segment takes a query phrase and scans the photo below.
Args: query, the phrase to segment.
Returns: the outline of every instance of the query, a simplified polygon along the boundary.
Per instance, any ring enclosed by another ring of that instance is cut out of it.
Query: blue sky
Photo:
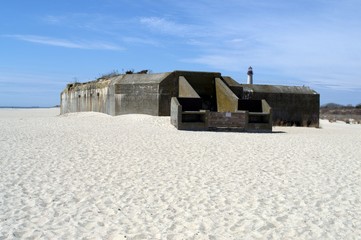
[[[252,65],[254,72],[254,82],[261,84],[294,85],[306,85],[321,93],[321,104],[332,102],[355,105],[361,102],[361,0],[355,0],[271,0],[257,0],[253,1],[235,0],[181,0],[42,0],[3,0],[0,6],[0,106],[52,106],[60,103],[60,93],[68,83],[76,81],[84,82],[95,79],[101,75],[116,70],[120,72],[131,69],[138,71],[149,68],[152,72],[165,72],[177,70],[215,71],[234,78],[241,83],[245,83],[247,68]]]

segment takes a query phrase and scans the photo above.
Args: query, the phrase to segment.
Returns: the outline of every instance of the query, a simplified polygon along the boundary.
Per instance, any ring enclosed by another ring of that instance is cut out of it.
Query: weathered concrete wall
[[[171,100],[171,124],[172,124],[179,130],[187,130],[202,131],[207,130],[206,119],[206,112],[194,111],[184,111],[184,110],[181,104],[175,96]],[[184,99],[180,99],[183,100],[190,101],[193,99],[191,98],[188,98]],[[192,98],[198,102],[201,99],[197,98]]]
[[[181,115],[182,111],[182,107],[179,103],[176,97],[172,97],[171,102],[171,124],[175,126],[178,130],[180,127],[182,117]]]
[[[159,84],[153,83],[154,84],[139,83],[137,84],[114,84],[115,94],[115,115],[135,113],[154,115],[157,116],[159,107]]]
[[[216,78],[215,81],[216,89],[217,107],[217,111],[220,112],[234,112],[238,110],[238,98],[229,88],[220,78]]]
[[[111,115],[117,115],[131,113],[138,113],[162,116],[167,116],[171,115],[171,101],[172,97],[186,96],[195,96],[200,97],[202,101],[202,105],[201,109],[213,112],[233,112],[237,111],[237,98],[242,99],[254,99],[258,100],[265,99],[273,109],[273,124],[278,125],[287,125],[318,126],[319,122],[319,95],[302,87],[293,87],[262,85],[255,85],[239,84],[230,77],[222,77],[220,73],[212,72],[203,72],[175,71],[170,73],[150,74],[126,74],[117,76],[107,79],[99,79],[95,81],[82,84],[69,84],[65,90],[61,93],[61,114],[70,112],[91,111],[102,112]]]
[[[208,128],[213,129],[221,128],[236,129],[239,131],[243,131],[247,130],[248,120],[248,113],[244,111],[239,111],[237,112],[209,112],[207,122]]]
[[[196,86],[197,90],[192,93],[195,94],[202,93],[204,101],[203,100],[204,109],[217,110],[214,81],[215,77],[221,77],[220,73],[177,71],[168,73],[152,74],[126,74],[113,77],[106,80],[102,79],[92,82],[76,84],[66,88],[61,95],[61,113],[85,111],[94,111],[101,112],[112,115],[116,115],[132,113],[138,113],[163,116],[170,116],[171,98],[179,96],[179,78],[183,77],[190,80],[188,90]]]
[[[159,103],[159,116],[170,116],[171,100],[172,97],[177,97],[181,94],[189,95],[191,93],[185,91],[181,93],[179,79],[184,79],[189,85],[189,87],[195,91],[191,94],[196,94],[200,98],[202,93],[205,98],[202,98],[202,109],[217,109],[216,102],[215,89],[214,82],[216,77],[221,76],[221,73],[207,72],[178,71],[174,71],[165,77],[160,83],[159,92],[160,96]],[[210,93],[207,93],[204,88],[208,89],[212,89]]]
[[[259,106],[252,106],[248,109],[249,113],[248,118],[248,127],[249,131],[254,131],[261,132],[259,131],[271,132],[273,123],[272,118],[272,108],[268,105],[267,101],[263,99],[264,100],[249,100],[247,101],[255,102],[259,102]],[[243,100],[238,100],[241,101],[245,101]],[[253,105],[252,103],[249,105]]]
[[[272,117],[274,125],[293,125],[319,127],[319,115],[320,95],[307,87],[297,86],[284,86],[239,84],[230,77],[223,77],[223,79],[234,93],[241,99],[253,99],[258,100],[265,99],[272,108]]]
[[[106,109],[105,111],[110,115],[115,116],[116,111],[115,110],[115,89],[114,85],[109,85],[107,97],[107,99],[105,103],[102,105],[105,105]]]
[[[137,113],[159,116],[170,116],[171,98],[178,95],[178,77],[180,77],[173,72],[172,73],[154,74],[147,74],[143,75],[135,74],[122,76],[115,82],[116,115],[124,114]]]
[[[171,73],[159,83],[159,110],[158,115],[161,116],[170,116],[171,101],[172,97],[176,97],[178,94],[178,76],[177,76],[173,73]]]
[[[304,94],[282,93],[272,93],[254,92],[249,95],[249,99],[256,99],[258,100],[265,99],[272,108],[272,116],[274,125],[287,125],[306,126],[319,127],[319,108],[320,104],[319,99],[319,94]]]
[[[175,71],[174,73],[177,77],[182,76],[183,76],[196,92],[202,99],[203,103],[202,109],[213,111],[217,111],[217,102],[215,84],[215,79],[217,78],[221,78],[221,74],[220,73],[212,72],[191,72],[179,71]]]
[[[180,76],[179,79],[179,92],[178,97],[196,98],[200,98],[200,97],[197,93],[188,82],[184,76]]]
[[[112,97],[111,96],[111,91],[109,88],[109,81],[103,81],[101,82],[96,82],[89,84],[69,84],[65,90],[61,94],[61,114],[69,113],[72,112],[91,111],[101,112],[112,115],[111,106],[109,101]]]
[[[173,97],[171,103],[171,124],[180,130],[204,131],[213,130],[242,131],[248,131],[248,111],[226,112],[212,112],[208,110],[199,110],[201,103],[199,98],[179,98]],[[190,103],[194,100],[196,104],[194,105],[200,105],[197,107],[193,107]],[[183,109],[182,102],[185,107],[189,109]],[[273,129],[271,127],[270,131]]]
[[[240,99],[242,99],[243,93],[243,87],[232,78],[228,76],[222,76],[222,79],[227,85],[236,96]]]

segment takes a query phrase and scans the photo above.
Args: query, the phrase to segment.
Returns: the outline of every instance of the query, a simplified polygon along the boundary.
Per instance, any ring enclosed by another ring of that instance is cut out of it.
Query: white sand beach
[[[170,124],[170,118],[144,115],[126,115],[113,117],[98,113],[75,113],[59,116],[59,108],[47,109],[0,109],[0,239],[361,239],[361,125],[321,122],[321,128],[274,127],[274,133],[248,133],[179,131]]]

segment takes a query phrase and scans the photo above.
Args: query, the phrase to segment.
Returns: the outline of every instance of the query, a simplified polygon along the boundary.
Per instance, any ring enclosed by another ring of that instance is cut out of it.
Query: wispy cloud
[[[96,13],[98,14],[80,13],[70,13],[72,14],[60,15],[48,15],[42,18],[43,22],[50,25],[61,28],[76,29],[79,31],[85,32],[89,34],[95,34],[118,40],[126,44],[139,45],[150,45],[159,47],[161,44],[158,38],[153,36],[149,36],[149,31],[141,31],[140,28],[147,27],[147,30],[155,31],[165,33],[176,34],[178,35],[181,28],[186,29],[186,27],[174,23],[168,22],[164,19],[152,18],[140,18],[134,17],[126,18],[119,16],[113,16],[110,14],[104,14]]]
[[[137,19],[129,18],[123,18],[120,16],[114,16],[110,14],[92,13],[68,13],[70,14],[54,15],[47,15],[41,18],[43,23],[64,29],[72,30],[77,29],[77,30],[109,35],[118,35],[119,32],[128,32],[128,30],[132,30],[133,24],[137,22]]]
[[[265,72],[265,69],[278,73],[282,76],[288,76],[310,85],[316,85],[353,91],[361,89],[361,68],[357,67],[361,65],[361,45],[353,40],[361,38],[361,32],[357,30],[361,25],[360,18],[356,19],[354,7],[361,5],[353,0],[348,0],[346,5],[344,2],[316,0],[307,2],[310,10],[306,10],[304,5],[296,3],[284,3],[284,1],[276,1],[269,5],[267,1],[258,1],[258,4],[248,3],[244,1],[233,2],[224,7],[220,4],[215,8],[202,12],[202,19],[208,19],[208,24],[203,26],[206,31],[213,32],[215,28],[218,32],[212,37],[192,40],[188,42],[199,47],[199,53],[192,58],[182,59],[183,62],[202,64],[209,66],[214,69],[236,72],[244,71],[247,66],[251,65],[255,67],[255,72]],[[202,1],[196,2],[197,8],[207,9]],[[217,13],[228,10],[227,14],[218,17]],[[236,14],[232,9],[243,10],[243,14]],[[189,12],[194,12],[194,6],[187,6]],[[342,9],[342,13],[334,9]]]
[[[154,39],[135,37],[122,37],[122,41],[128,43],[133,44],[150,45],[156,46],[160,46],[160,42]]]
[[[246,78],[246,70],[251,65],[254,69],[256,82],[276,84],[298,84],[312,87],[353,91],[361,91],[361,45],[357,39],[361,39],[361,19],[359,15],[361,8],[361,0],[305,0],[301,1],[267,0],[229,0],[225,1],[209,0],[186,0],[178,1],[160,0],[156,1],[144,0],[125,0],[123,1],[107,1],[103,3],[89,2],[89,8],[83,8],[79,2],[75,10],[58,11],[58,15],[49,15],[47,9],[34,16],[40,16],[29,27],[21,20],[22,25],[16,27],[30,34],[2,35],[14,40],[58,47],[78,49],[121,50],[123,45],[127,47],[121,64],[126,65],[150,64],[152,68],[160,71],[167,70],[170,66],[223,72],[239,80]],[[119,61],[118,57],[98,54],[110,64]],[[36,25],[37,33],[28,32]],[[57,35],[47,35],[55,30]],[[87,11],[87,9],[98,9],[95,11]],[[151,63],[147,59],[154,59]]]
[[[67,48],[83,49],[104,50],[124,50],[121,47],[111,43],[92,41],[94,42],[88,41],[73,41],[65,39],[53,38],[44,36],[30,35],[4,35],[2,36],[7,37],[23,41],[41,44]]]
[[[359,66],[361,62],[361,44],[355,44],[354,39],[361,39],[361,32],[356,30],[361,24],[356,10],[360,4],[357,0],[348,0],[344,2],[319,0],[307,0],[303,2],[287,2],[276,0],[272,2],[262,0],[251,2],[243,0],[232,0],[225,2],[200,0],[196,1],[186,0],[181,3],[162,2],[167,6],[177,9],[176,14],[171,17],[161,12],[159,16],[133,18],[123,18],[112,15],[96,14],[73,14],[66,16],[47,16],[44,20],[50,24],[75,26],[84,29],[101,32],[107,31],[125,44],[161,46],[165,40],[164,36],[172,37],[172,42],[180,49],[190,50],[191,55],[178,54],[182,63],[191,64],[195,63],[206,66],[218,71],[241,72],[250,65],[254,66],[256,75],[258,71],[266,75],[267,71],[276,75],[292,78],[304,83],[323,85],[328,87],[339,86],[345,89],[359,89],[361,84],[358,78],[361,74]],[[20,35],[19,39],[51,45],[75,48],[94,49],[117,49],[118,47],[111,44],[101,43],[94,43],[28,36]],[[139,31],[143,33],[139,38]]]
[[[173,21],[164,18],[154,17],[141,17],[139,21],[141,24],[147,27],[151,30],[163,33],[164,34],[172,35],[177,36],[185,36],[194,35],[194,31],[196,27],[192,25],[182,24],[177,23]]]
[[[66,21],[67,18],[64,16],[47,15],[46,16],[42,18],[44,22],[49,23],[47,24],[52,24],[57,25],[55,24],[60,24],[65,21]]]

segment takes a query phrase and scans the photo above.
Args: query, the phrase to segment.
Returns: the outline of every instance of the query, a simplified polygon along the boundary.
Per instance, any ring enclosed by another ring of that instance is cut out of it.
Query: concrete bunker
[[[271,109],[268,105],[265,100],[259,101],[255,100],[252,102],[260,102],[260,107],[252,112],[245,108],[249,105],[239,104],[243,101],[237,97],[220,78],[216,78],[202,84],[201,88],[197,85],[188,82],[184,76],[179,76],[179,87],[180,97],[173,97],[171,103],[171,122],[177,129],[186,130],[216,130],[239,131],[263,131],[268,132],[272,131],[271,113]],[[197,93],[202,91],[205,85],[211,91],[203,91],[201,95]]]
[[[72,112],[91,111],[100,112],[115,116],[116,115],[136,113],[160,116],[171,116],[171,122],[179,129],[201,130],[229,129],[239,131],[270,131],[273,125],[284,125],[319,126],[319,94],[307,87],[277,86],[271,85],[239,84],[230,77],[223,76],[219,73],[212,72],[174,71],[165,73],[149,74],[122,74],[99,79],[89,82],[68,84],[61,94],[61,114]]]

